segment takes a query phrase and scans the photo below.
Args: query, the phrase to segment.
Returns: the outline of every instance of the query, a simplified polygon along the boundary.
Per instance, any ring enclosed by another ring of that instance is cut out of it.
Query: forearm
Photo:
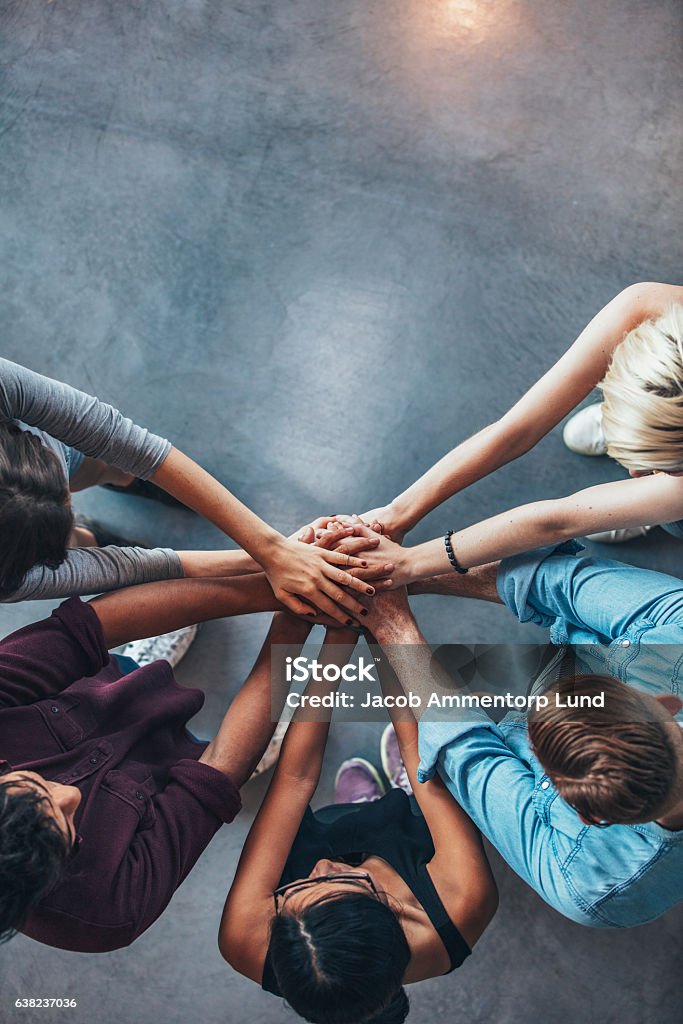
[[[241,550],[224,550],[220,551],[178,551],[177,555],[181,563],[185,578],[232,577],[256,573],[260,571],[260,566],[245,552]]]
[[[435,666],[430,649],[409,609],[398,614],[385,616],[373,628],[375,639],[380,646],[394,676],[394,687],[397,683],[405,695],[412,691],[421,698],[421,706],[426,708],[429,695],[433,692]],[[407,729],[404,737],[408,740],[409,733]],[[417,718],[421,717],[418,710]],[[392,678],[387,674],[386,679]]]
[[[260,611],[278,610],[279,606],[264,575],[256,574],[236,579],[186,579],[146,584],[95,598],[91,603],[102,624],[107,645],[110,649],[131,640],[162,634],[197,622]]]
[[[497,588],[497,574],[500,562],[496,561],[485,565],[473,567],[465,575],[456,573],[450,565],[447,573],[428,577],[408,585],[408,593],[412,596],[431,594],[446,596],[474,598],[495,603],[502,603]]]
[[[540,547],[548,546],[603,530],[624,528],[676,520],[683,516],[683,482],[680,478],[658,474],[653,476],[612,482],[589,488],[566,497],[536,502],[518,507],[457,531],[451,539],[453,550],[460,565],[465,568],[482,565]],[[448,572],[451,568],[442,537],[399,552],[397,559],[400,563],[391,577],[398,583],[413,582]]]
[[[303,695],[308,703],[302,703],[297,707],[286,734],[276,772],[280,776],[286,776],[296,783],[312,787],[311,792],[315,790],[319,779],[332,716],[332,708],[321,705],[324,699],[334,695],[339,685],[339,681],[318,680],[311,678],[307,684]],[[328,630],[323,644],[316,659],[323,668],[329,665],[343,666],[348,662],[357,640],[357,633],[345,630]]]
[[[188,507],[207,519],[232,538],[261,565],[268,561],[274,547],[286,542],[285,538],[266,524],[262,520],[205,470],[177,449],[173,448],[152,478],[153,482],[167,491]]]
[[[423,517],[450,497],[528,451],[543,433],[525,435],[514,425],[507,425],[504,419],[491,424],[460,444],[441,459],[409,487],[392,501],[391,506],[395,513],[395,517],[405,533],[413,528]]]
[[[25,576],[19,589],[3,597],[2,601],[15,602],[26,600],[51,599],[105,592],[159,580],[178,579],[183,576],[183,567],[178,554],[170,549],[108,546],[104,548],[72,548],[68,550],[66,560],[56,569],[50,569],[44,566],[36,566]]]
[[[272,644],[300,645],[304,644],[312,628],[308,623],[285,614],[275,614],[267,636],[250,675],[233,700],[215,738],[209,744],[200,759],[230,777],[239,788],[248,780],[267,747],[281,713],[287,689],[284,679],[279,680],[279,689],[275,692],[278,681],[272,674]]]

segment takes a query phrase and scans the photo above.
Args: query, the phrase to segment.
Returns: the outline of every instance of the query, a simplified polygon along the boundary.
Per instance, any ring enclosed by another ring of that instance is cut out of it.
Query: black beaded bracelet
[[[450,562],[454,570],[460,574],[465,574],[469,571],[467,568],[463,568],[458,562],[452,548],[451,537],[455,531],[450,529],[446,534],[444,540],[446,551]]]

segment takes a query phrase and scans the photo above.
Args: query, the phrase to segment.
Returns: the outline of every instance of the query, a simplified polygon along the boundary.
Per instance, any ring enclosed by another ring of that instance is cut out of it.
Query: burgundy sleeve
[[[223,823],[232,821],[241,808],[240,792],[230,778],[205,763],[184,758],[171,769],[166,787],[154,800],[155,820],[151,827],[138,832],[131,848],[124,871],[127,876],[118,880],[126,887],[130,900],[130,916],[134,923],[130,941],[142,934],[160,915],[203,851]]]
[[[58,607],[48,618],[22,628],[0,642],[0,708],[28,705],[60,692],[77,680],[97,674],[110,661],[99,619],[91,607],[77,598],[71,598]]]

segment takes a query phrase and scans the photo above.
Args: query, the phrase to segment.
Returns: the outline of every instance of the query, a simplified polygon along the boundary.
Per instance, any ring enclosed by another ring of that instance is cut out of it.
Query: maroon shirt
[[[167,662],[159,661],[123,676],[116,659],[109,658],[99,620],[90,606],[74,597],[61,605],[49,618],[15,632],[0,643],[0,755],[14,770],[33,769],[48,779],[77,786],[83,795],[74,820],[81,844],[69,863],[66,879],[32,912],[22,930],[33,939],[64,949],[87,952],[105,952],[128,945],[156,920],[222,823],[233,819],[241,807],[239,792],[230,778],[198,760],[207,745],[191,739],[184,726],[204,703],[201,691],[179,687]]]

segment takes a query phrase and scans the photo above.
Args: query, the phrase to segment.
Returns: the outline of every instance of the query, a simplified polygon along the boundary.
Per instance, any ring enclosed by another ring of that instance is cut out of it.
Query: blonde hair
[[[628,469],[683,470],[683,305],[675,305],[655,321],[646,320],[630,331],[616,349],[603,381],[598,385],[603,392],[602,423],[609,455]]]

